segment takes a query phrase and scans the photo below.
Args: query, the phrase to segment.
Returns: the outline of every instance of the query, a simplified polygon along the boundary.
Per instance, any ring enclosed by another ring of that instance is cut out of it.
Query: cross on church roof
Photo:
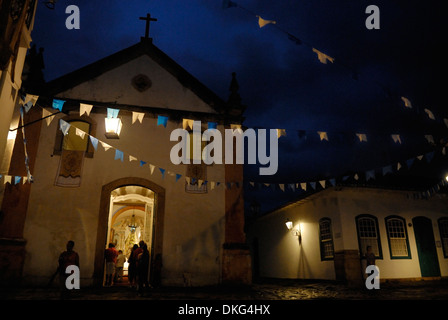
[[[151,18],[151,15],[148,13],[146,17],[139,17],[140,20],[146,20],[145,38],[145,39],[152,39],[150,38],[149,38],[149,34],[150,24],[151,21],[157,21],[157,19],[155,18]]]

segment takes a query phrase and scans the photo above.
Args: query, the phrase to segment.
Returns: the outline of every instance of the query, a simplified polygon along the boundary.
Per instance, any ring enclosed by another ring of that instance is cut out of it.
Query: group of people
[[[135,244],[134,245],[128,258],[128,277],[131,288],[137,286],[139,294],[143,294],[144,288],[148,289],[149,287],[148,276],[150,260],[150,255],[146,243],[140,240],[139,245]],[[105,286],[111,286],[113,281],[116,282],[123,279],[123,268],[125,260],[122,250],[117,251],[114,244],[110,243],[105,251],[106,271],[106,275]]]

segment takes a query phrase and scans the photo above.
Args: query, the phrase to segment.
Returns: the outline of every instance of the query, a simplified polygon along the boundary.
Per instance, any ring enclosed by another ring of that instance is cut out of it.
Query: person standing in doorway
[[[116,262],[115,271],[115,278],[114,282],[121,282],[123,279],[123,272],[124,264],[126,259],[124,255],[122,250],[118,250],[118,254]]]
[[[106,273],[106,277],[105,286],[109,288],[112,284],[112,282],[115,270],[115,267],[117,260],[118,253],[113,243],[109,243],[108,247],[109,248],[105,250]]]
[[[134,244],[128,259],[129,266],[128,267],[128,275],[129,283],[131,288],[135,286],[136,285],[137,271],[137,267],[136,260],[134,256],[134,253],[138,246],[137,244]]]
[[[149,252],[145,243],[143,243],[142,247],[142,251],[138,256],[137,264],[138,276],[138,291],[140,296],[142,296],[144,292],[144,289],[148,290],[149,288],[148,278],[149,264],[150,257],[149,256]]]

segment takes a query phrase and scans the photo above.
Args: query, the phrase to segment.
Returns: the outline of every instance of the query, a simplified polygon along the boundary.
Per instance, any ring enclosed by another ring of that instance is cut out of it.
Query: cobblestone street
[[[192,288],[178,288],[168,287],[152,289],[143,296],[139,296],[134,288],[130,288],[126,286],[116,286],[105,288],[87,288],[71,291],[70,300],[290,300],[426,300],[448,300],[448,280],[429,281],[389,282],[381,283],[380,290],[368,290],[364,288],[352,288],[340,283],[332,281],[310,281],[269,279],[258,282],[248,287],[227,287],[223,286]],[[38,287],[34,288],[6,289],[1,291],[1,300],[60,300],[60,294],[57,287],[47,288]]]

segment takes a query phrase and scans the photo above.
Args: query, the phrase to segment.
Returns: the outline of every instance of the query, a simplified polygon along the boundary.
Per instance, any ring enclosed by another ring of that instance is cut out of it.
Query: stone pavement
[[[418,281],[393,281],[381,282],[379,290],[368,290],[362,287],[358,288],[350,287],[342,283],[332,281],[264,279],[250,286],[240,287],[228,287],[224,286],[176,288],[166,287],[152,289],[143,296],[139,296],[135,289],[124,286],[116,286],[104,288],[83,288],[71,291],[69,300],[151,300],[155,301],[166,300],[238,300],[242,301],[281,300],[287,301],[300,300],[419,300],[448,300],[448,280]],[[9,289],[0,289],[0,300],[61,300],[60,292],[57,287],[46,288],[42,287]]]

